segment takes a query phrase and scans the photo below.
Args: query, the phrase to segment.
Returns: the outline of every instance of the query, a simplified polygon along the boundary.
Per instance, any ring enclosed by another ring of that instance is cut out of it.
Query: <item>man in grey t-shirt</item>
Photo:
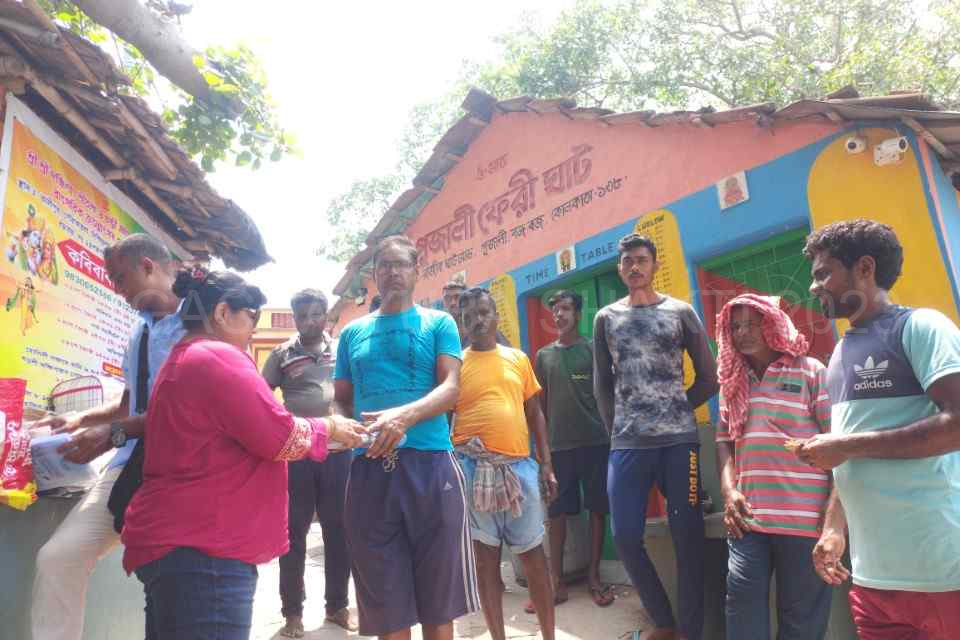
[[[304,578],[307,534],[316,512],[321,525],[324,543],[326,619],[350,631],[358,628],[347,607],[350,562],[344,529],[344,503],[352,456],[349,449],[331,453],[323,463],[307,460],[293,461],[288,465],[289,533],[290,550],[279,559],[282,612],[287,624],[280,630],[283,637],[302,637],[304,633],[302,620],[305,595]],[[304,417],[321,417],[329,415],[334,394],[332,378],[335,362],[336,348],[326,331],[327,301],[321,290],[305,289],[294,296],[291,303],[298,335],[271,351],[261,373],[271,388],[281,388],[286,408],[294,415]]]
[[[693,410],[718,392],[716,366],[702,322],[689,304],[654,291],[653,279],[658,267],[656,246],[650,238],[630,233],[619,242],[619,275],[630,291],[627,297],[599,310],[594,323],[594,390],[601,417],[611,433],[608,485],[613,534],[618,553],[657,628],[639,635],[646,640],[677,639],[700,640],[703,629],[704,524],[700,496],[699,441]],[[655,483],[666,498],[671,532],[677,558],[679,590],[679,623],[675,619],[668,598],[643,544],[648,495]],[[694,383],[685,390],[683,379],[683,353],[690,355],[696,375]]]

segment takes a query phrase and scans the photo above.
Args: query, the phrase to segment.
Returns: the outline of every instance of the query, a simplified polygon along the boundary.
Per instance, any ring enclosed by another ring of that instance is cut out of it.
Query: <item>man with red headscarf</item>
[[[826,390],[824,364],[807,356],[808,342],[774,298],[746,293],[726,303],[717,318],[721,419],[717,433],[717,454],[729,547],[726,612],[727,638],[769,638],[769,595],[771,574],[776,571],[779,640],[821,640],[827,631],[832,591],[816,574],[809,557],[816,543],[830,489],[830,474],[802,463],[785,445],[829,430],[830,406]]]

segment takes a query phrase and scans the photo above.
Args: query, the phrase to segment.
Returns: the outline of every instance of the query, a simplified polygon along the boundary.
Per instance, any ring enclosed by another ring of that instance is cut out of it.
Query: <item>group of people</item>
[[[316,514],[324,535],[327,619],[345,628],[357,627],[347,608],[348,578],[354,576],[361,635],[404,640],[419,623],[427,640],[453,640],[453,620],[481,607],[493,639],[505,639],[500,561],[503,546],[521,560],[543,639],[555,638],[554,607],[568,598],[562,576],[566,516],[590,511],[589,592],[599,607],[615,600],[598,575],[606,518],[610,514],[615,547],[655,627],[633,633],[635,640],[700,640],[704,630],[704,531],[699,428],[692,412],[720,392],[717,455],[729,551],[726,603],[727,637],[736,640],[770,638],[770,582],[776,574],[778,639],[816,640],[826,636],[833,586],[851,577],[843,562],[849,534],[852,569],[851,611],[862,640],[947,639],[960,622],[960,330],[938,311],[895,306],[887,294],[900,275],[904,253],[892,229],[866,219],[832,224],[810,234],[804,252],[812,263],[812,292],[826,316],[850,320],[827,366],[808,355],[809,343],[774,297],[743,293],[726,303],[716,319],[717,358],[693,306],[654,290],[658,247],[647,237],[631,233],[619,243],[618,269],[629,295],[597,312],[591,340],[579,336],[584,302],[576,292],[561,290],[548,299],[559,337],[531,360],[499,335],[497,303],[488,290],[452,283],[444,289],[445,312],[415,305],[418,250],[402,235],[383,239],[372,257],[380,307],[344,327],[335,342],[325,331],[327,302],[320,291],[304,290],[291,300],[298,335],[273,351],[260,373],[245,351],[265,297],[233,273],[177,268],[166,248],[146,236],[131,236],[106,252],[106,263],[117,289],[143,316],[127,347],[124,397],[111,405],[50,421],[55,428],[76,433],[63,452],[79,462],[119,447],[113,463],[38,554],[33,611],[35,639],[80,638],[86,582],[97,560],[123,540],[125,568],[144,582],[148,639],[246,639],[250,631],[257,565],[280,556],[283,635],[303,636],[305,536]],[[676,615],[644,545],[648,495],[655,485],[664,494],[677,563],[679,606]],[[142,476],[126,506],[117,509],[122,476],[142,458]],[[684,385],[684,355],[696,374],[690,387]],[[285,407],[275,400],[271,388],[281,388]],[[549,559],[543,549],[549,521]]]

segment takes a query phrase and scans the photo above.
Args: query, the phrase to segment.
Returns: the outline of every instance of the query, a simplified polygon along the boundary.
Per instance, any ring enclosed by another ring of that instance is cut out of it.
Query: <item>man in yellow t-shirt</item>
[[[552,468],[545,420],[537,395],[541,390],[528,357],[520,350],[498,345],[496,341],[498,318],[495,302],[487,289],[474,288],[462,293],[459,302],[464,326],[472,345],[464,351],[459,398],[456,405],[453,440],[466,480],[471,529],[477,563],[477,573],[482,609],[493,640],[505,640],[500,571],[500,548],[503,543],[522,561],[544,640],[554,640],[554,607],[552,583],[542,543],[544,535],[544,514],[540,488],[542,482],[548,503],[556,495],[557,484]],[[530,432],[535,438],[537,462],[530,457]]]

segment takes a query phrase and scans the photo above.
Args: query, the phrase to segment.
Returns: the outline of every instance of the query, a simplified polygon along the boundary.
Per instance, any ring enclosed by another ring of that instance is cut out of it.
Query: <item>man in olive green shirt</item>
[[[560,290],[548,300],[559,334],[558,340],[538,351],[534,370],[543,391],[540,397],[547,420],[555,471],[559,486],[558,497],[549,505],[550,528],[550,556],[557,603],[567,600],[566,588],[563,582],[563,549],[566,537],[566,516],[579,514],[581,507],[581,485],[583,492],[583,506],[590,512],[591,554],[588,574],[589,588],[594,602],[601,607],[609,606],[615,600],[609,588],[600,583],[599,566],[609,510],[606,485],[610,438],[601,420],[593,391],[593,350],[591,342],[581,337],[578,332],[582,309],[582,297],[574,291]]]

